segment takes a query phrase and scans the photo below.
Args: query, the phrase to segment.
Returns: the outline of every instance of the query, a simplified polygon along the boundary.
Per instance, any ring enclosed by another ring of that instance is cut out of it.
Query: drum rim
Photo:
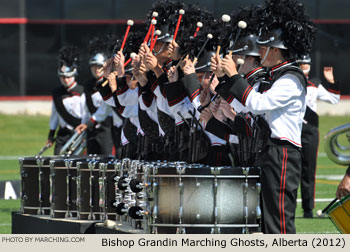
[[[339,200],[332,205],[326,212],[327,214],[331,214],[334,210],[340,206],[342,206],[344,203],[345,202],[348,200],[350,201],[350,194],[346,196],[345,196],[340,200]]]

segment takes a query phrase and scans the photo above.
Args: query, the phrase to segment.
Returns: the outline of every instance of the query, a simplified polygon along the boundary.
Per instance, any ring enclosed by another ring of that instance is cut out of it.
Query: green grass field
[[[45,144],[48,132],[48,126],[49,118],[44,116],[4,115],[0,115],[0,181],[5,180],[20,180],[18,156],[34,156]],[[331,128],[350,122],[348,117],[332,117],[324,116],[320,118],[320,144],[319,151],[320,155],[318,159],[317,175],[343,175],[345,171],[345,167],[333,164],[324,154],[323,146],[324,136]],[[337,229],[328,218],[321,218],[306,219],[302,218],[302,211],[301,206],[298,202],[296,217],[296,227],[298,233],[338,233]],[[0,200],[0,234],[4,234],[11,233],[11,211],[17,211],[20,207],[20,200]],[[316,198],[334,198],[337,185],[339,181],[329,180],[321,178],[316,180]],[[323,208],[327,205],[327,201],[320,203],[316,203],[315,211]],[[45,155],[52,155],[52,149],[45,152]]]

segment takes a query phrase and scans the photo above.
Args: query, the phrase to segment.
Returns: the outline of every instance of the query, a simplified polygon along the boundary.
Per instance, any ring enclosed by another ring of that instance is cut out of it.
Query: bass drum
[[[145,183],[153,184],[147,188],[153,188],[148,193],[148,208],[151,212],[149,223],[150,227],[150,232],[155,233],[241,233],[260,232],[261,226],[260,217],[261,219],[260,200],[260,168],[254,168],[210,167],[202,165],[190,165],[180,162],[165,164],[148,166],[145,175]]]

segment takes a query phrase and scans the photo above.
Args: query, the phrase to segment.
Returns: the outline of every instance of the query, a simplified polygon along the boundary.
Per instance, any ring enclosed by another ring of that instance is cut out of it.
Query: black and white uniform
[[[92,126],[92,127],[97,125],[99,121],[100,122],[104,121],[107,117],[112,117],[112,122],[113,126],[110,128],[113,144],[115,148],[115,152],[118,159],[121,155],[121,134],[123,123],[123,119],[118,113],[113,106],[109,106],[106,102],[102,102],[96,111],[87,122],[88,127]],[[111,141],[110,139],[107,141]]]
[[[296,64],[292,62],[287,61],[270,69],[266,79],[270,79],[270,84],[263,88],[262,93],[256,91],[240,75],[235,75],[230,78],[226,76],[220,79],[220,83],[215,90],[228,102],[235,98],[238,100],[252,112],[257,115],[265,114],[265,118],[271,130],[270,140],[265,149],[261,153],[260,160],[262,171],[261,177],[262,191],[263,219],[263,226],[262,228],[264,233],[295,233],[295,216],[297,193],[298,186],[300,181],[301,167],[301,132],[303,119],[306,108],[306,80],[303,74]]]
[[[87,150],[88,154],[111,154],[113,146],[112,133],[112,123],[113,125],[112,113],[106,114],[107,108],[104,108],[98,111],[99,108],[104,102],[101,95],[98,91],[96,87],[96,79],[92,77],[92,78],[88,80],[84,86],[84,93],[86,101],[85,111],[82,122],[90,126],[87,130]]]
[[[160,134],[163,139],[164,146],[163,159],[170,161],[179,161],[178,149],[176,145],[175,138],[175,134],[176,116],[172,112],[169,106],[168,101],[166,97],[166,91],[164,86],[167,81],[166,73],[163,73],[158,79],[153,72],[149,71],[147,75],[148,82],[147,85],[150,91],[154,94],[155,104],[156,104],[158,121],[160,127],[159,130]],[[163,69],[165,72],[166,70],[164,67]]]
[[[213,134],[205,129],[205,125],[202,123],[196,127],[196,143],[192,143],[191,150],[191,162],[206,164],[212,166],[222,166],[231,165],[231,162],[227,154],[228,150],[227,145],[227,140],[222,136]],[[169,103],[174,114],[177,115],[179,111],[184,118],[191,118],[186,120],[191,123],[192,117],[188,111],[194,112],[196,121],[199,121],[200,114],[198,111],[198,107],[200,106],[199,97],[202,88],[197,76],[195,73],[185,76],[178,82],[167,84],[167,91],[169,99]],[[182,118],[178,118],[181,120],[176,124],[180,125],[184,123]]]
[[[138,134],[144,134],[140,126],[138,115],[138,106],[137,104],[125,106],[122,106],[119,101],[117,93],[118,91],[112,93],[110,88],[108,85],[104,87],[98,86],[98,89],[101,94],[103,99],[108,105],[113,107],[114,111],[118,113],[122,118],[125,118],[121,134],[122,153],[121,158],[127,158],[136,159],[137,155]]]
[[[305,212],[310,211],[314,208],[315,188],[315,181],[317,160],[319,140],[319,135],[318,126],[319,122],[317,112],[317,100],[321,100],[333,104],[339,103],[340,97],[340,88],[337,82],[328,85],[327,89],[321,84],[319,80],[315,78],[308,81],[307,86],[307,91],[306,100],[307,106],[302,129],[302,150],[303,156],[301,178],[301,187],[302,207]]]
[[[56,142],[54,150],[54,155],[59,155],[61,149],[68,140],[73,136],[75,127],[81,123],[81,119],[84,113],[85,100],[85,96],[83,96],[83,87],[79,85],[75,82],[68,88],[66,88],[62,85],[54,89],[52,95],[53,99],[51,116],[49,121],[50,131],[49,136],[49,140],[53,139],[55,132],[59,125],[59,129],[56,136]]]

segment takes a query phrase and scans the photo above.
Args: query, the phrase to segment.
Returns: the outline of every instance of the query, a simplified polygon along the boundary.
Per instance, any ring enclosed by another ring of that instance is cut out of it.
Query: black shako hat
[[[58,76],[70,77],[77,76],[78,74],[79,53],[77,46],[73,46],[69,45],[71,46],[65,46],[60,49],[59,52],[58,59],[57,57],[58,63]]]
[[[303,55],[309,54],[311,50],[313,41],[315,38],[316,29],[314,24],[306,13],[303,4],[295,0],[266,0],[262,8],[259,33],[259,38],[257,44],[287,50],[292,58],[299,58]]]

